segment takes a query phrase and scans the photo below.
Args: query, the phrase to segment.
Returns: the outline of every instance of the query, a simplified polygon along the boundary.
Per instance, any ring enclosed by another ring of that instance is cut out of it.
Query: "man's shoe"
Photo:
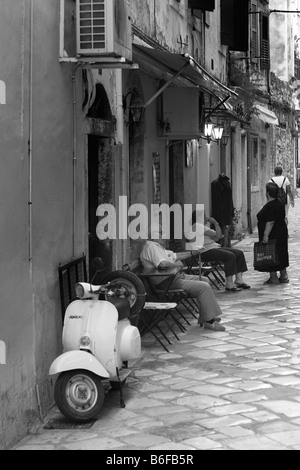
[[[214,320],[214,322],[221,322],[222,318],[221,320],[221,317],[215,317]],[[200,326],[201,327],[205,326],[204,325],[204,322],[198,319],[198,323]]]
[[[225,331],[226,329],[225,327],[218,322],[216,321],[215,320],[213,324],[205,322],[204,327],[205,329],[209,329],[215,331]]]

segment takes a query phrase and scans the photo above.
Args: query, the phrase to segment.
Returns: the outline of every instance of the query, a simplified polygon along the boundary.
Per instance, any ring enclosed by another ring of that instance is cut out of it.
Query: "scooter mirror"
[[[104,263],[102,259],[103,258],[97,257],[92,260],[92,266],[98,271],[96,272],[103,271],[105,268]]]

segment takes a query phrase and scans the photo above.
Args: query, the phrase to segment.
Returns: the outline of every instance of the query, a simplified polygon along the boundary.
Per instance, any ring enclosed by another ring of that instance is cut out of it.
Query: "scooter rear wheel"
[[[54,396],[57,406],[63,415],[73,421],[80,423],[89,421],[99,413],[103,405],[105,396],[104,389],[101,378],[89,371],[77,369],[61,373],[57,378],[54,389]]]

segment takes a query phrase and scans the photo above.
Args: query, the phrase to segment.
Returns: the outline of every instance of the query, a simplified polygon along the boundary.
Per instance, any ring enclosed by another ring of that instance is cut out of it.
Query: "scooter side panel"
[[[90,371],[101,377],[108,378],[110,373],[106,370],[103,366],[93,355],[87,352],[83,351],[69,351],[61,355],[54,360],[50,367],[49,374],[52,375],[70,370],[82,369]]]
[[[91,301],[75,300],[68,306],[65,313],[63,330],[62,339],[63,348],[63,352],[74,350],[78,350],[80,346],[80,338],[84,336],[84,332],[86,328]]]
[[[110,373],[110,375],[115,375],[116,371],[116,367],[121,367],[122,365],[118,364],[117,353],[117,338],[118,316],[118,312],[114,305],[106,301],[93,302],[93,303],[89,320],[90,331],[94,339],[94,353],[96,357]]]

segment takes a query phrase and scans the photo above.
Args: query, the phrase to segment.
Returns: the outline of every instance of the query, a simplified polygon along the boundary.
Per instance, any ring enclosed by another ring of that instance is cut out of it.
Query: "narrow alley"
[[[244,280],[251,285],[252,289],[233,293],[215,291],[224,314],[225,332],[215,332],[199,329],[195,319],[185,333],[180,333],[180,341],[174,341],[168,354],[149,335],[142,340],[142,356],[132,365],[133,372],[124,388],[125,409],[119,407],[119,393],[108,389],[102,411],[97,420],[87,425],[68,424],[55,407],[39,428],[34,430],[11,450],[104,450],[108,451],[169,450],[173,452],[195,450],[300,450],[300,264],[300,201],[296,197],[294,209],[290,209],[289,226],[290,283],[279,285],[262,285],[268,274],[253,271],[253,242],[257,240],[256,234],[247,237],[236,245],[244,250],[249,268]]]

